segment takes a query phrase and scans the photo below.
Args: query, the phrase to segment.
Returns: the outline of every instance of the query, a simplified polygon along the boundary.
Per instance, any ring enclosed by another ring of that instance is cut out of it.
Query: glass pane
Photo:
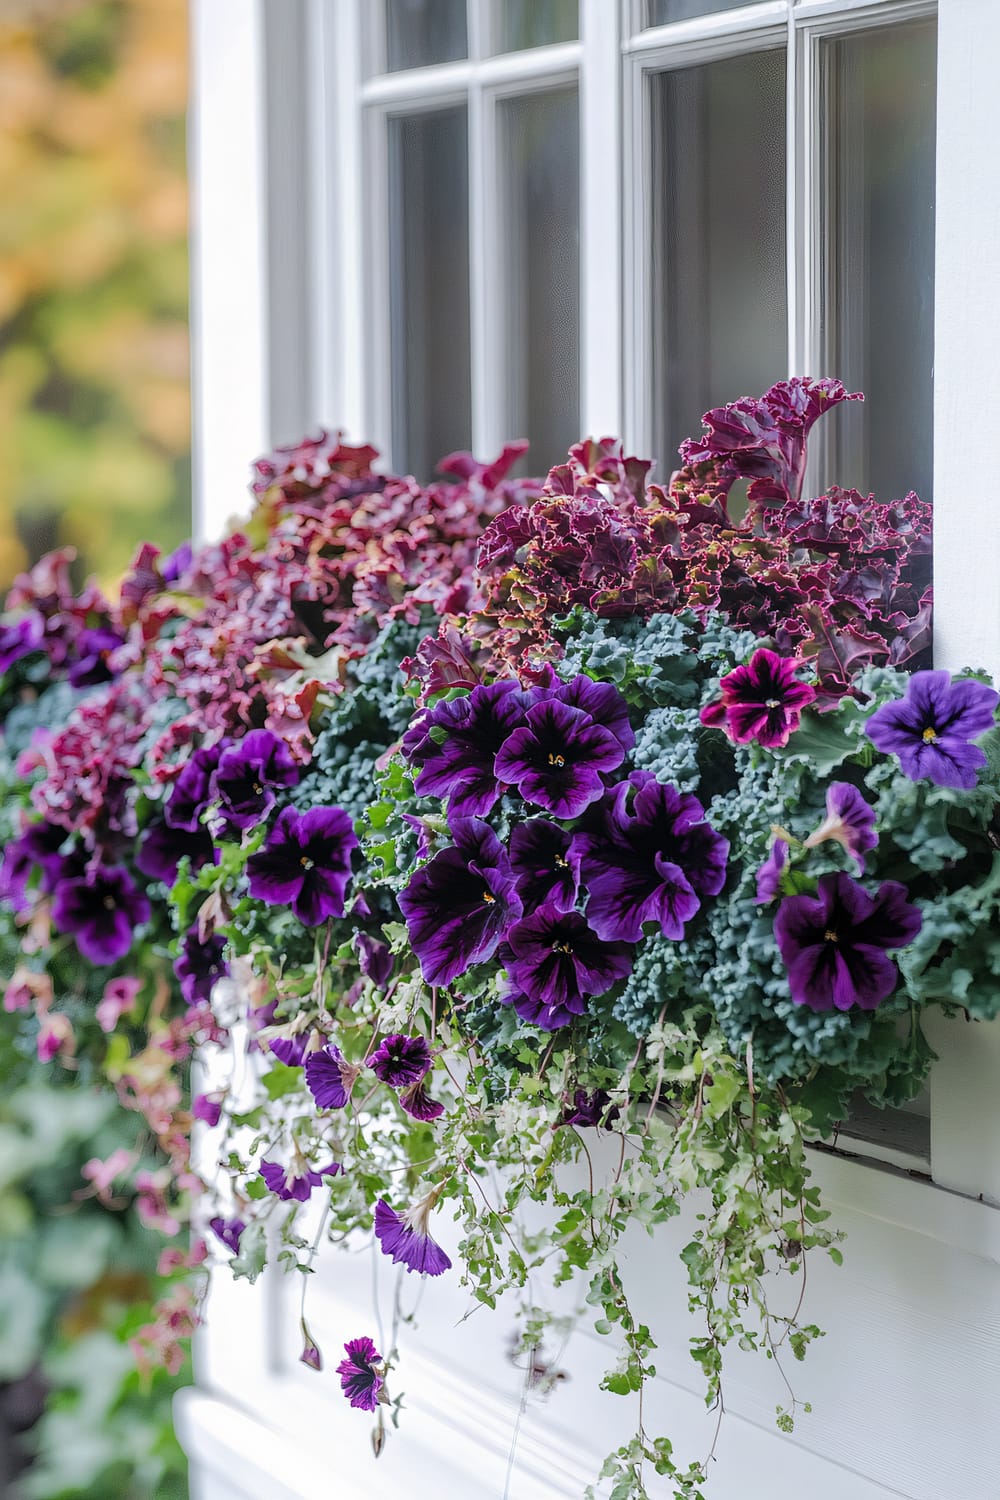
[[[468,51],[466,17],[466,0],[386,0],[386,37],[387,71],[395,71],[466,58]]]
[[[751,3],[751,0],[647,0],[647,15],[646,26],[651,27],[736,8]]]
[[[440,458],[453,451],[471,447],[467,110],[462,106],[389,120],[390,290],[393,464],[426,482]]]
[[[785,53],[779,50],[744,55],[659,75],[653,81],[653,450],[662,479],[676,466],[676,450],[682,438],[700,435],[703,411],[741,396],[757,394],[787,374],[785,244]]]
[[[933,21],[857,33],[825,45],[824,74],[826,97],[824,265],[824,373],[839,376],[850,388],[864,390],[866,401],[840,411],[830,437],[822,478],[890,499],[914,488],[924,499],[931,497],[934,250],[936,33]]]
[[[540,475],[565,458],[568,449],[579,437],[579,119],[577,90],[563,89],[506,101],[501,105],[500,122],[505,165],[505,248],[509,274],[504,325],[508,339],[507,358],[506,432],[512,437],[526,437],[532,444],[521,468]]]
[[[578,39],[579,32],[578,0],[493,0],[496,50],[506,52]]]

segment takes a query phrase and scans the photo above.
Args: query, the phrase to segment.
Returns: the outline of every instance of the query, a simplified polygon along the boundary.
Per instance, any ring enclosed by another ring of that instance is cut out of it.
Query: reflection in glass
[[[933,21],[859,32],[824,44],[825,126],[824,140],[823,309],[824,371],[865,392],[866,402],[842,409],[832,433],[822,476],[889,500],[914,488],[924,499],[931,497],[934,250],[936,33]]]
[[[652,329],[653,450],[661,479],[670,475],[681,439],[701,434],[701,415],[709,408],[764,389],[787,374],[785,243],[785,75],[783,50],[743,55],[658,75],[652,81],[653,162]]]
[[[508,268],[504,327],[507,339],[506,432],[512,437],[527,437],[532,445],[521,467],[536,475],[564,459],[569,446],[579,438],[579,109],[576,89],[562,89],[505,101],[500,107],[501,143],[505,165],[504,257]]]
[[[750,3],[750,0],[647,0],[647,12],[646,23],[648,27],[657,26],[735,8]]]
[[[468,53],[466,18],[466,0],[385,0],[387,71],[395,71],[465,58]]]
[[[440,458],[457,449],[471,447],[467,110],[462,106],[389,120],[390,272],[392,459],[396,468],[426,482]]]
[[[578,0],[492,0],[494,19],[496,51],[507,52],[574,40],[579,36]]]

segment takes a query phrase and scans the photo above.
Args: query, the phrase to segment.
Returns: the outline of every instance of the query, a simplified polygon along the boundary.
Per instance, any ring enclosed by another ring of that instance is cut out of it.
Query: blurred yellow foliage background
[[[0,0],[0,463],[0,587],[51,546],[71,544],[80,552],[80,571],[110,582],[122,573],[138,541],[149,538],[168,551],[190,531],[190,504],[185,137],[187,45],[185,0]]]

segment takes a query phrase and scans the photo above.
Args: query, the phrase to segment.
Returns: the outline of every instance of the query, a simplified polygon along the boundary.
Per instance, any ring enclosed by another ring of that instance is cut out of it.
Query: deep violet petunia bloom
[[[720,680],[722,699],[702,710],[700,720],[709,727],[723,727],[734,741],[743,743],[755,740],[768,749],[786,745],[791,733],[798,728],[802,709],[816,698],[815,688],[796,679],[795,672],[803,664],[795,658],[785,658],[766,648],[758,648],[749,663],[736,668]]]
[[[308,1200],[314,1187],[320,1186],[324,1177],[333,1176],[343,1171],[342,1165],[332,1161],[319,1170],[311,1169],[303,1159],[299,1158],[287,1168],[275,1162],[261,1161],[260,1174],[268,1189],[283,1201],[293,1200],[303,1202]]]
[[[220,755],[227,742],[220,742],[217,746],[196,749],[183,767],[174,783],[171,794],[164,807],[164,817],[171,827],[194,832],[200,825],[201,815],[212,801],[211,780]]]
[[[510,841],[510,860],[517,882],[517,888],[525,910],[530,912],[547,903],[562,913],[573,910],[579,896],[581,847],[573,835],[546,819],[536,818],[517,824],[512,831]]]
[[[144,874],[169,886],[175,883],[180,862],[185,856],[189,860],[192,874],[207,864],[219,862],[219,853],[208,830],[200,824],[193,829],[173,827],[162,818],[157,818],[144,829],[135,859],[136,866]]]
[[[134,928],[150,919],[150,905],[144,893],[139,890],[125,867],[93,867],[87,875],[63,881],[56,889],[52,907],[52,920],[58,931],[73,935],[81,955],[94,964],[111,964],[124,956],[131,948]]]
[[[77,658],[70,666],[68,676],[70,684],[77,688],[97,685],[111,680],[116,675],[111,664],[112,654],[124,644],[124,637],[118,632],[106,627],[96,627],[82,632],[77,645]]]
[[[180,983],[181,992],[188,1005],[210,1002],[213,988],[217,981],[229,975],[229,967],[224,958],[225,943],[222,937],[211,933],[203,942],[196,926],[192,926],[184,935],[179,956],[174,961],[174,972]]]
[[[252,730],[242,740],[222,750],[211,780],[211,793],[220,804],[220,814],[227,828],[241,830],[255,826],[263,820],[275,805],[275,787],[293,787],[298,783],[300,772],[287,744],[269,729]]]
[[[28,655],[43,648],[45,629],[44,620],[37,612],[31,612],[9,626],[0,622],[0,673],[4,673],[19,660]]]
[[[69,874],[64,868],[65,862],[59,851],[67,836],[64,828],[42,821],[29,826],[6,846],[0,866],[0,898],[10,902],[15,910],[22,910],[26,902],[27,885],[35,869],[41,869],[41,888],[44,893],[51,893],[60,877]]]
[[[336,1373],[340,1376],[343,1393],[347,1396],[352,1407],[371,1412],[375,1411],[384,1384],[383,1359],[372,1340],[366,1337],[345,1342],[344,1346],[347,1357],[336,1367]]]
[[[632,971],[632,949],[628,943],[615,941],[603,942],[577,912],[562,913],[550,906],[543,906],[511,927],[507,935],[504,962],[512,983],[528,1003],[539,1005],[552,1014],[583,1014],[588,997],[601,995]]]
[[[394,1034],[385,1037],[381,1044],[367,1060],[368,1065],[380,1080],[397,1089],[408,1087],[423,1078],[431,1067],[431,1055],[429,1045],[423,1037]]]
[[[275,1036],[267,1039],[268,1049],[273,1056],[286,1066],[304,1066],[309,1045],[309,1034],[307,1030],[291,1036]]]
[[[534,696],[515,680],[508,680],[475,688],[467,696],[441,702],[418,718],[407,731],[402,743],[402,752],[412,765],[421,767],[413,785],[419,794],[449,799],[449,817],[480,816],[490,811],[501,795],[493,764],[498,751],[513,731],[523,724],[525,713]]]
[[[425,1079],[421,1079],[399,1092],[398,1100],[403,1109],[412,1117],[423,1122],[428,1122],[437,1118],[444,1112],[444,1104],[435,1100],[426,1092]]]
[[[626,754],[621,743],[611,731],[596,724],[587,713],[550,698],[528,710],[524,727],[514,730],[497,753],[494,770],[499,781],[514,784],[524,799],[562,818],[574,818],[604,794],[603,774],[619,768]]]
[[[923,921],[919,909],[908,901],[906,887],[895,881],[884,882],[874,896],[844,872],[819,877],[817,896],[797,895],[784,898],[775,917],[774,932],[787,971],[792,1000],[815,1011],[847,1010],[855,1006],[872,1011],[893,992],[898,979],[898,969],[885,950],[908,945],[919,933]]]
[[[415,872],[408,885],[397,898],[407,924],[411,946],[419,959],[424,980],[431,985],[446,985],[474,964],[491,959],[510,924],[520,917],[522,908],[508,854],[491,828],[479,818],[453,819],[451,829],[455,842]]]
[[[971,742],[993,727],[999,695],[992,687],[972,679],[953,680],[945,669],[913,673],[902,699],[882,705],[867,721],[866,733],[878,750],[897,755],[904,773],[913,780],[928,779],[940,786],[969,790],[976,785],[978,771],[987,763],[984,752]]]
[[[866,863],[865,854],[878,845],[874,810],[853,783],[835,782],[827,789],[826,800],[827,816],[823,822],[804,842],[804,847],[811,848],[829,840],[839,843],[856,860],[860,874],[864,872]]]
[[[431,1238],[427,1227],[430,1213],[438,1197],[437,1189],[402,1214],[393,1210],[384,1199],[379,1199],[376,1205],[374,1219],[375,1235],[384,1254],[389,1255],[394,1263],[406,1265],[408,1272],[415,1271],[425,1275],[438,1276],[451,1267],[450,1259],[441,1247]]]
[[[287,904],[305,926],[315,926],[329,918],[344,916],[346,889],[351,876],[351,860],[358,843],[349,814],[337,807],[313,807],[304,813],[287,806],[279,815],[262,849],[250,857],[246,865],[251,896],[271,904]]]
[[[612,733],[627,753],[635,746],[635,735],[630,722],[627,703],[618,689],[611,683],[598,682],[582,673],[567,681],[551,688],[538,690],[538,698],[550,697],[589,714],[594,722]]]
[[[201,1121],[211,1127],[217,1126],[221,1118],[222,1109],[221,1100],[216,1096],[199,1093],[193,1096],[192,1105],[192,1118]]]
[[[707,823],[702,805],[692,794],[684,794],[645,771],[637,771],[615,787],[604,807],[603,825],[596,832],[581,835],[583,881],[590,893],[586,913],[588,923],[602,940],[636,942],[642,938],[644,922],[655,922],[665,937],[680,939],[686,922],[699,910],[702,897],[718,894],[725,882],[729,843]]]
[[[163,562],[161,572],[162,578],[165,584],[175,583],[190,569],[193,559],[193,551],[191,541],[186,541],[176,548]]]
[[[239,1254],[241,1236],[246,1227],[245,1222],[239,1219],[228,1220],[221,1216],[215,1216],[208,1221],[208,1226],[224,1246],[234,1254]]]
[[[392,953],[387,944],[362,932],[357,932],[353,940],[353,944],[362,974],[371,981],[376,988],[385,989],[394,970],[394,961]]]
[[[780,894],[782,873],[787,862],[789,846],[786,840],[778,837],[774,841],[767,858],[757,871],[754,904],[760,905],[769,904]]]
[[[596,1089],[592,1093],[578,1087],[575,1091],[572,1103],[568,1103],[555,1128],[566,1126],[595,1127],[603,1124],[608,1125],[618,1118],[620,1112],[617,1106],[610,1107],[610,1096],[605,1090]]]
[[[326,1047],[308,1054],[305,1059],[305,1072],[306,1084],[320,1109],[332,1109],[345,1107],[361,1070],[358,1064],[347,1063],[337,1046],[329,1042]]]

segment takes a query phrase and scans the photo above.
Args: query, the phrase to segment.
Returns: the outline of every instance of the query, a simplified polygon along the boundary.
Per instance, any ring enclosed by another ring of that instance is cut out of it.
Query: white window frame
[[[366,293],[365,227],[385,193],[384,151],[364,137],[359,98],[373,117],[414,101],[448,73],[457,94],[469,91],[471,223],[487,225],[499,202],[485,203],[495,149],[495,106],[500,97],[578,77],[581,94],[581,433],[617,434],[643,452],[643,390],[628,374],[646,368],[644,305],[635,257],[646,255],[641,220],[645,80],[653,70],[754,49],[764,40],[789,46],[788,180],[789,370],[816,372],[818,142],[809,125],[823,37],[938,13],[935,342],[935,656],[941,666],[983,665],[1000,678],[1000,536],[991,481],[1000,428],[992,391],[1000,339],[1000,299],[993,260],[1000,237],[1000,182],[993,151],[994,60],[1000,53],[1000,5],[991,0],[808,0],[772,0],[637,34],[639,0],[580,0],[580,42],[486,58],[482,26],[490,0],[478,0],[468,61],[364,82],[361,18],[374,0],[193,0],[194,95],[196,100],[192,325],[195,345],[195,470],[198,531],[210,535],[244,504],[243,485],[251,456],[321,421],[388,449],[387,356],[385,266],[377,266]],[[932,1072],[932,1178],[942,1187],[1000,1202],[1000,1021],[969,1026],[930,1017],[928,1031],[940,1058]],[[500,447],[499,339],[489,295],[498,239],[478,230],[472,245],[473,447],[487,457]],[[608,308],[625,309],[622,341],[607,338]],[[267,177],[267,155],[299,168]]]

